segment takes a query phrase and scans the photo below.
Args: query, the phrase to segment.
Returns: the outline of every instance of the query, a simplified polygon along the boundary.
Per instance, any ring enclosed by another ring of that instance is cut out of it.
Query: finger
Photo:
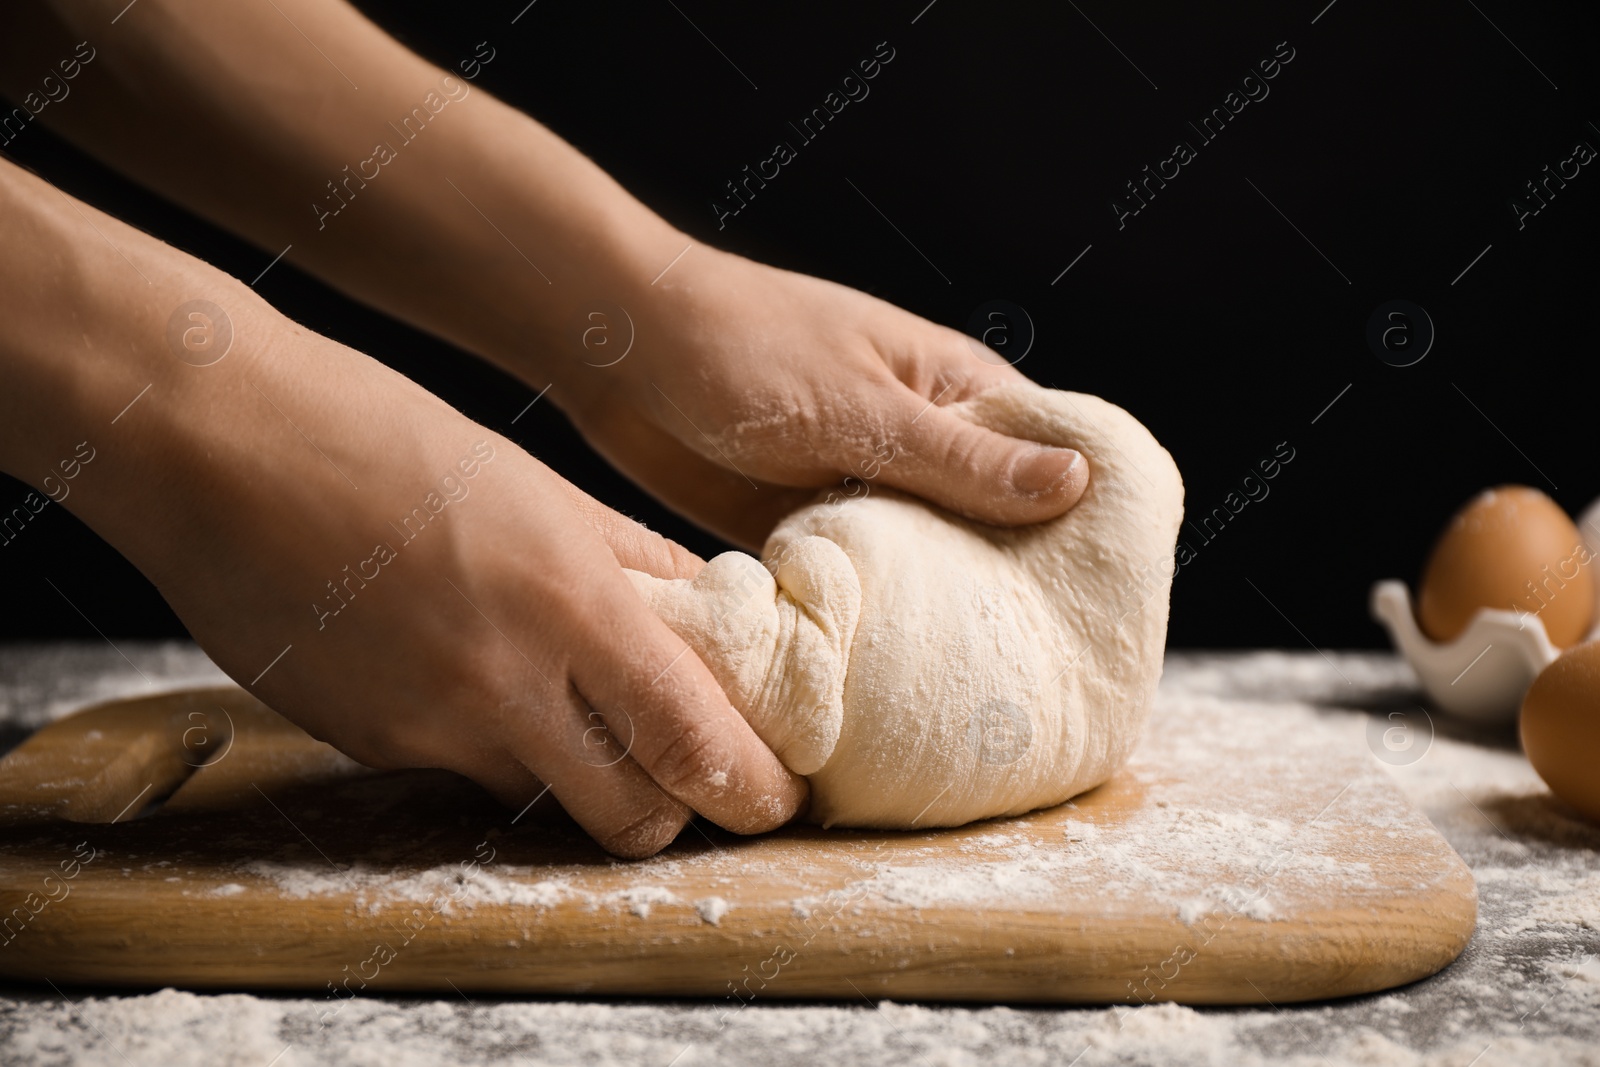
[[[569,691],[566,706],[534,728],[511,740],[511,753],[522,763],[526,776],[543,781],[561,808],[607,851],[624,859],[651,856],[672,842],[693,815],[689,808],[662,790],[628,753],[633,731],[623,714],[608,720],[587,705],[575,691]],[[524,794],[527,785],[516,783],[514,772],[506,770],[500,788],[515,798]]]
[[[979,426],[908,390],[902,409],[893,458],[879,468],[884,482],[971,518],[1000,525],[1017,525],[1042,521],[1064,514],[1082,496],[1089,478],[1088,462],[1076,451],[1011,437]]]
[[[559,804],[605,850],[622,858],[642,858],[656,853],[674,840],[694,814],[687,807],[669,796],[631,759],[606,722],[570,689],[564,706],[555,710],[553,729],[550,715],[524,708],[516,718],[524,730],[498,733],[494,745],[477,745],[461,752],[451,739],[441,740],[434,748],[436,763],[412,757],[400,765],[439,765],[470,778],[516,814],[514,823],[540,803]]]
[[[690,808],[667,794],[630,759],[626,759],[614,769],[580,770],[558,775],[559,783],[551,785],[550,792],[572,819],[608,853],[623,859],[642,859],[654,855],[672,843],[694,816]],[[608,791],[607,785],[622,786]]]
[[[562,483],[575,508],[591,529],[595,530],[610,547],[620,566],[662,578],[693,578],[705,566],[705,561],[681,545],[650,530],[641,523],[603,504],[578,487],[563,479]]]
[[[1084,493],[1089,475],[1087,463],[1076,451],[1043,445],[980,427],[952,413],[947,407],[1001,385],[1024,382],[1028,379],[1000,355],[966,334],[914,319],[896,339],[884,346],[886,363],[904,388],[889,426],[899,430],[894,460],[881,466],[883,481],[974,519],[1006,526],[1048,520],[1068,510]]]
[[[884,357],[894,376],[926,400],[931,397],[941,404],[952,404],[1001,385],[1029,382],[1029,378],[998,353],[968,335],[921,320],[914,320],[914,325],[903,339],[884,347]]]
[[[788,770],[734,709],[700,658],[644,605],[630,585],[623,586],[627,597],[614,599],[610,611],[592,613],[607,618],[608,624],[585,637],[601,654],[586,664],[572,664],[573,676],[583,697],[612,724],[631,723],[632,731],[628,753],[668,794],[725,828],[738,833],[765,832],[793,819],[809,797],[806,780]]]

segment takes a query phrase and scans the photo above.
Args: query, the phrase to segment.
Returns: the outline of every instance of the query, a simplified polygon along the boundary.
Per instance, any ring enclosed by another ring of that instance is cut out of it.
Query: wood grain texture
[[[1467,867],[1364,754],[1343,753],[1314,731],[1276,726],[1268,716],[1202,700],[1159,710],[1136,762],[1109,784],[1051,811],[935,832],[825,831],[805,826],[745,839],[697,822],[664,855],[637,864],[609,859],[546,797],[516,821],[473,784],[442,771],[370,772],[316,741],[235,688],[168,694],[95,707],[46,727],[0,762],[0,975],[17,979],[142,986],[292,988],[323,991],[331,1008],[355,993],[416,990],[673,995],[724,998],[731,1011],[752,998],[905,999],[981,1001],[1277,1003],[1375,991],[1433,974],[1461,953],[1475,925],[1476,893]]]

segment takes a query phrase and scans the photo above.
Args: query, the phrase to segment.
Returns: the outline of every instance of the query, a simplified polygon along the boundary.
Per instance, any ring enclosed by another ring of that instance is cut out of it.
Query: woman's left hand
[[[1054,518],[1075,504],[1087,486],[1088,468],[1079,453],[1010,437],[975,425],[945,410],[948,405],[1024,376],[971,338],[848,287],[697,246],[658,284],[640,292],[629,310],[635,340],[626,358],[567,376],[558,398],[579,429],[598,450],[642,486],[689,517],[744,546],[759,546],[777,520],[813,496],[816,489],[851,477],[892,486],[972,518],[1005,526]]]

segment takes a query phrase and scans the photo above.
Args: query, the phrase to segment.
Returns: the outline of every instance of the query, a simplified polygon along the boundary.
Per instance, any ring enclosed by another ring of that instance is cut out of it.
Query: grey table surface
[[[1413,676],[1392,656],[1368,653],[1171,653],[1162,686],[1163,700],[1195,695],[1266,705],[1311,707],[1342,743],[1378,754],[1380,734],[1398,710],[1413,724],[1412,748],[1383,752],[1385,766],[1473,869],[1480,896],[1479,926],[1463,957],[1437,976],[1394,991],[1333,1002],[1253,1009],[1196,1009],[1166,1003],[1135,1008],[754,1002],[740,1010],[697,1001],[492,997],[357,996],[329,1023],[320,996],[0,986],[0,1064],[234,1064],[261,1067],[332,1063],[402,1065],[431,1063],[634,1064],[675,1067],[705,1064],[915,1063],[937,1067],[962,1064],[1232,1064],[1513,1065],[1600,1064],[1600,830],[1582,822],[1552,799],[1519,752],[1512,727],[1486,728],[1419,714]],[[0,750],[17,743],[38,726],[98,700],[223,681],[221,673],[192,644],[123,642],[0,647]]]

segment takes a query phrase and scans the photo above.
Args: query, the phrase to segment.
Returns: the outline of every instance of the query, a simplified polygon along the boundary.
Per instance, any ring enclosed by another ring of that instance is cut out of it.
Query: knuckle
[[[690,815],[683,806],[664,800],[660,803],[651,805],[617,827],[596,836],[599,843],[609,852],[621,858],[640,859],[655,855],[672,842],[687,823]]]
[[[652,778],[673,793],[703,785],[719,769],[713,766],[713,759],[723,740],[722,731],[710,723],[695,721],[689,723],[663,748],[650,759],[647,769]]]
[[[980,477],[985,467],[985,442],[977,433],[953,433],[946,441],[943,450],[943,459],[946,470],[975,480]]]

